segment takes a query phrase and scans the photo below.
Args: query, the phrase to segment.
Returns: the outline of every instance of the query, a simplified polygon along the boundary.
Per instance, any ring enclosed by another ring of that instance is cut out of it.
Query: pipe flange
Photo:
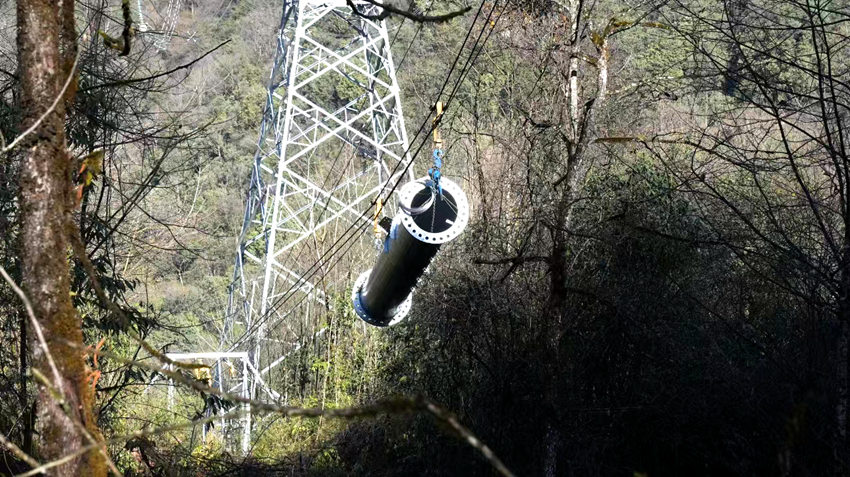
[[[440,232],[429,232],[418,226],[411,215],[403,213],[401,221],[407,231],[416,239],[431,244],[442,244],[453,240],[463,232],[469,221],[470,211],[469,203],[465,194],[458,184],[444,177],[439,180],[443,190],[449,193],[454,199],[457,210],[457,215],[449,228]],[[399,192],[399,198],[402,210],[413,209],[412,202],[415,196],[423,190],[429,187],[425,182],[430,179],[426,176],[405,184]]]
[[[371,269],[361,273],[355,282],[353,287],[351,296],[353,307],[357,316],[366,322],[374,326],[384,327],[385,326],[392,326],[403,320],[408,314],[412,306],[412,301],[413,291],[409,294],[401,304],[395,309],[395,313],[389,323],[384,324],[374,319],[362,304],[360,292],[370,276]]]
[[[354,310],[358,317],[370,324],[377,325],[373,320],[370,314],[366,310],[364,306],[362,305],[360,291],[367,281],[371,271],[371,268],[359,275],[354,284],[351,297]]]

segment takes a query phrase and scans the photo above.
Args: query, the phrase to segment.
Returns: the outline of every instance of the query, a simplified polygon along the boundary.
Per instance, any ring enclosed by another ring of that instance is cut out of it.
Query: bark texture
[[[67,151],[64,129],[65,104],[73,97],[73,83],[66,96],[24,142],[21,184],[23,282],[62,380],[52,384],[64,395],[64,402],[59,402],[45,389],[39,390],[38,407],[39,456],[44,462],[57,459],[89,443],[81,427],[93,438],[100,438],[92,411],[93,394],[86,382],[86,367],[81,347],[83,343],[81,321],[71,303],[67,227],[71,215],[72,183],[71,158]],[[23,111],[23,129],[35,124],[50,108],[72,71],[76,51],[74,33],[73,0],[17,0],[18,36],[17,40]],[[91,452],[52,470],[54,475],[106,476],[105,458],[98,452]],[[52,380],[46,350],[38,343],[35,333],[31,332],[32,365]]]

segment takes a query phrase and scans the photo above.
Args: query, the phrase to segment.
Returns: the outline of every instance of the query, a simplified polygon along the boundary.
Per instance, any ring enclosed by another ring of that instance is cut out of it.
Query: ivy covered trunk
[[[30,348],[33,354],[32,366],[44,375],[59,395],[55,395],[46,386],[40,386],[37,404],[38,456],[45,462],[61,458],[100,438],[92,411],[93,394],[86,382],[86,367],[82,350],[83,340],[81,321],[74,308],[70,297],[69,252],[67,231],[72,207],[72,160],[67,150],[64,130],[65,106],[73,96],[75,81],[71,80],[63,98],[59,98],[67,79],[74,75],[75,42],[73,1],[19,0],[17,6],[19,65],[24,131],[44,118],[22,144],[23,158],[20,183],[23,283],[48,348],[43,347],[36,329],[30,329]],[[52,475],[106,475],[105,459],[98,451],[92,451],[55,468]],[[57,382],[50,360],[51,356],[60,377]]]

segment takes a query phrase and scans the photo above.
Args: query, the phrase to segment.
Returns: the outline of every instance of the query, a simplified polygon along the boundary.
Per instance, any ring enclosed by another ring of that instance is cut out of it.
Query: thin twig
[[[136,431],[120,436],[111,438],[103,442],[104,445],[109,445],[116,444],[127,441],[131,439],[152,436],[180,430],[190,427],[194,428],[200,425],[208,423],[218,419],[223,419],[238,418],[247,413],[247,411],[237,410],[220,415],[213,415],[185,423],[168,426],[159,427],[151,430],[142,430]],[[77,449],[76,451],[61,458],[41,465],[25,473],[16,475],[16,477],[28,477],[42,473],[47,470],[65,463],[96,448],[93,444]]]
[[[119,477],[123,477],[123,475],[117,468],[117,467],[109,456],[103,441],[98,441],[85,427],[80,420],[76,417],[75,412],[46,378],[38,369],[32,367],[32,374],[48,391],[52,398],[60,404],[60,407],[65,415],[72,423],[77,430],[84,438],[90,442],[90,450],[96,450],[103,455],[106,463],[112,472]]]
[[[70,220],[67,226],[68,230],[68,235],[75,255],[81,263],[98,298],[106,308],[117,316],[122,322],[126,328],[128,335],[150,354],[162,362],[178,367],[186,369],[196,369],[208,367],[200,364],[183,363],[172,360],[163,353],[157,350],[132,328],[132,322],[123,310],[111,300],[107,296],[100,283],[93,265],[88,256],[78,228]]]
[[[140,361],[132,360],[102,349],[100,354],[109,359],[157,372],[196,391],[214,395],[224,400],[249,405],[252,412],[277,414],[287,417],[298,417],[315,418],[319,417],[340,418],[349,418],[372,417],[383,414],[395,414],[420,411],[425,411],[437,419],[446,423],[462,437],[464,441],[474,448],[500,473],[506,477],[514,475],[495,454],[492,450],[465,427],[450,413],[427,399],[420,397],[402,397],[380,401],[369,405],[345,408],[305,408],[280,405],[256,400],[239,395],[228,393],[207,385],[200,381],[187,378],[181,372]],[[74,343],[68,343],[69,346],[81,346]]]
[[[4,268],[0,264],[0,274],[22,301],[29,317],[39,342],[43,349],[49,365],[61,392],[63,388],[61,376],[56,365],[45,339],[42,329],[35,315],[31,302],[23,290],[17,285]]]
[[[170,70],[147,77],[141,78],[133,78],[95,85],[85,88],[79,90],[79,93],[84,93],[96,89],[108,87],[121,86],[147,81],[170,75],[171,74],[181,70],[189,68],[196,63],[233,40],[228,39],[202,55],[186,64],[180,65]]]
[[[11,452],[26,463],[31,467],[36,468],[40,466],[38,462],[13,443],[7,439],[1,432],[0,435],[0,443]]]
[[[80,53],[78,52],[73,64],[70,72],[59,94],[54,100],[50,107],[32,125],[9,144],[1,149],[0,153],[5,153],[10,151],[15,147],[27,136],[37,129],[46,117],[53,113],[53,112],[61,100],[62,101],[68,88],[76,74],[76,70],[80,57]]]
[[[435,417],[447,423],[471,446],[480,452],[483,457],[501,474],[506,477],[514,477],[514,475],[495,454],[487,445],[482,442],[468,429],[459,422],[455,416],[431,402],[425,401],[425,409]]]
[[[129,0],[122,0],[122,14],[124,22],[124,26],[122,32],[123,45],[122,50],[119,56],[128,56],[131,51],[131,40],[133,33],[132,20],[130,11]]]
[[[15,477],[28,477],[36,475],[45,474],[47,470],[64,464],[91,450],[92,446],[86,446],[77,451],[60,458],[41,465],[36,464],[31,470],[20,474],[16,474]]]
[[[379,2],[375,0],[364,0],[367,2],[382,9],[381,13],[374,15],[366,14],[359,11],[352,0],[347,0],[348,5],[356,15],[371,20],[383,20],[391,14],[396,14],[414,21],[423,23],[427,22],[434,23],[444,22],[464,14],[470,11],[472,7],[466,7],[460,10],[441,15],[418,15],[408,11],[400,9],[389,4]]]
[[[453,429],[471,446],[481,453],[484,458],[502,475],[506,477],[515,476],[486,444],[482,442],[450,413],[433,403],[422,398],[397,398],[379,402],[371,405],[337,409],[317,408],[289,408],[277,405],[285,416],[293,416],[290,411],[297,409],[307,412],[297,415],[308,418],[325,417],[347,418],[368,417],[384,414],[425,410],[438,420],[445,422]],[[104,444],[108,445],[117,444],[135,438],[147,437],[198,426],[220,419],[238,418],[251,411],[236,410],[220,415],[214,415],[182,424],[160,427],[150,430],[140,430],[106,440]],[[58,460],[44,464],[17,477],[29,477],[64,463],[95,448],[94,444],[83,448]]]

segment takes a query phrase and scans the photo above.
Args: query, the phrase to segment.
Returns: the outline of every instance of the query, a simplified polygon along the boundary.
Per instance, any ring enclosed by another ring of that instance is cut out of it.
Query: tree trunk
[[[850,391],[850,247],[844,246],[839,257],[841,274],[840,287],[838,301],[838,333],[835,346],[835,363],[836,395],[835,412],[836,426],[834,434],[833,452],[838,468],[845,468],[848,461],[847,436],[848,424],[848,395]],[[845,234],[845,241],[850,239],[847,235],[850,231],[850,227]]]
[[[850,305],[844,295],[840,298],[839,311],[839,332],[836,347],[836,378],[837,382],[836,427],[834,449],[834,454],[840,468],[846,465],[848,453],[847,446],[848,382],[849,368],[850,346]],[[847,295],[847,285],[845,279],[844,288],[842,293]]]
[[[74,85],[72,81],[69,93],[22,144],[24,151],[20,183],[22,222],[23,285],[31,301],[47,344],[46,350],[31,330],[32,367],[42,372],[64,397],[64,407],[42,386],[37,397],[39,454],[44,461],[55,460],[89,443],[73,421],[79,422],[95,439],[100,436],[92,412],[93,394],[86,382],[86,368],[82,351],[83,338],[80,319],[71,303],[67,227],[70,223],[72,188],[71,180],[72,172],[71,158],[66,149],[64,129],[65,103],[73,95]],[[28,128],[47,112],[61,93],[65,81],[73,72],[71,66],[75,56],[72,0],[19,0],[17,4],[18,37],[17,42],[23,106],[23,127]],[[52,475],[73,475],[106,476],[105,458],[94,450],[55,468]],[[52,356],[61,377],[60,382],[54,382],[47,352]]]
[[[560,341],[563,328],[563,314],[567,296],[566,291],[566,261],[567,239],[564,227],[566,216],[566,208],[560,207],[556,211],[556,221],[551,231],[552,247],[548,265],[550,280],[549,300],[547,305],[548,315],[544,328],[545,332],[545,343],[548,348],[549,376],[559,376],[558,363],[560,363]],[[561,445],[559,380],[554,378],[547,381],[545,385],[545,398],[549,411],[549,419],[546,424],[544,440],[546,444],[546,450],[543,465],[545,477],[553,477],[559,474],[557,467],[558,456]]]

